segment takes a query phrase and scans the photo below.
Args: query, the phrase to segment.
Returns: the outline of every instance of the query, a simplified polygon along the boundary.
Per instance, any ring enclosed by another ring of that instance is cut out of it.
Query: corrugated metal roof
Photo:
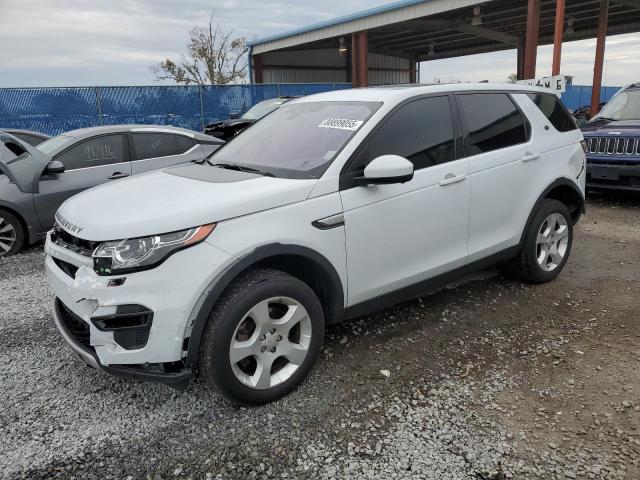
[[[389,4],[338,17],[334,19],[328,20],[285,32],[263,37],[246,43],[250,46],[261,44],[275,40],[316,30],[323,28],[337,25],[351,21],[364,18],[404,7],[427,2],[432,0],[400,0]]]
[[[344,16],[280,34],[274,35],[249,42],[250,51],[251,55],[261,54],[270,51],[288,48],[312,42],[351,34],[353,32],[373,29],[423,17],[447,12],[476,5],[480,3],[485,5],[498,0],[401,0],[390,4],[349,15]]]

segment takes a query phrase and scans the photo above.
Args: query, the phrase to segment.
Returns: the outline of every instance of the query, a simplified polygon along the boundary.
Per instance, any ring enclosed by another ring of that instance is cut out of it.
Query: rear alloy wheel
[[[24,230],[19,220],[12,214],[6,211],[0,210],[0,256],[11,255],[17,253],[22,247],[24,239]]]
[[[571,250],[573,237],[573,221],[570,213],[566,205],[554,199],[544,199],[530,219],[527,225],[518,255],[507,263],[507,270],[520,279],[535,283],[542,283],[554,279],[563,269],[568,259]]]
[[[200,354],[200,368],[209,385],[218,389],[233,401],[246,404],[258,404],[273,401],[287,394],[302,382],[313,366],[320,352],[324,337],[324,317],[322,307],[315,293],[307,284],[281,271],[269,269],[256,269],[242,275],[229,286],[219,300],[210,316],[201,345]]]
[[[547,272],[551,272],[561,265],[567,252],[569,240],[569,228],[565,217],[557,213],[553,213],[546,218],[540,227],[536,242],[536,259],[541,269]]]

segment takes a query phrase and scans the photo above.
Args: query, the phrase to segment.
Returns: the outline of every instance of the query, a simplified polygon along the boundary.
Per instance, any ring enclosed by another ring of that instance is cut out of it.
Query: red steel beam
[[[352,87],[366,87],[368,84],[368,46],[367,31],[360,31],[352,34]]]
[[[525,80],[524,73],[524,55],[525,51],[524,44],[520,42],[517,47],[517,80]]]
[[[598,113],[600,101],[602,77],[606,39],[608,18],[609,0],[600,0],[600,7],[595,55],[594,71],[590,115],[592,117]]]
[[[255,55],[252,57],[253,59],[254,79],[254,83],[263,83],[263,60],[261,55]]]
[[[561,65],[561,56],[563,39],[564,29],[565,0],[556,0],[556,14],[555,19],[554,42],[552,66],[552,76],[560,75]]]
[[[524,79],[531,79],[535,78],[536,64],[537,50],[539,38],[540,8],[541,0],[528,0],[526,37],[525,41],[524,62],[523,73]]]

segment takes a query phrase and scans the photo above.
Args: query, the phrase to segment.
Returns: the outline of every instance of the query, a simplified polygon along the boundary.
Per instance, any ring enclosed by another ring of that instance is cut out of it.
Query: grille
[[[58,299],[56,299],[60,315],[60,319],[68,333],[83,349],[91,353],[93,352],[93,348],[90,343],[90,326],[75,314]]]
[[[82,239],[74,236],[70,234],[59,226],[59,224],[55,223],[51,236],[51,240],[58,245],[61,246],[86,257],[90,257],[100,243]]]
[[[587,144],[588,152],[595,155],[613,155],[620,156],[627,155],[631,156],[636,155],[640,155],[640,139],[631,137],[606,136],[608,137],[590,137],[584,138]]]

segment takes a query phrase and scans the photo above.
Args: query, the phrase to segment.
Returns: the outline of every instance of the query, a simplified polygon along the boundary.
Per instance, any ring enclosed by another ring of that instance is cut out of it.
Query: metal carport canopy
[[[352,48],[353,34],[366,31],[368,51],[416,61],[423,61],[523,47],[527,25],[527,9],[532,0],[403,0],[387,5],[249,42],[252,57],[275,51],[304,50],[338,48],[338,39],[343,36],[348,47]],[[573,28],[573,33],[565,32],[564,41],[571,41],[596,37],[601,0],[566,0],[565,21]],[[640,0],[610,0],[608,19],[608,35],[628,33],[640,31]],[[539,0],[539,44],[553,43],[556,0]],[[481,25],[471,25],[475,7],[480,7]]]

